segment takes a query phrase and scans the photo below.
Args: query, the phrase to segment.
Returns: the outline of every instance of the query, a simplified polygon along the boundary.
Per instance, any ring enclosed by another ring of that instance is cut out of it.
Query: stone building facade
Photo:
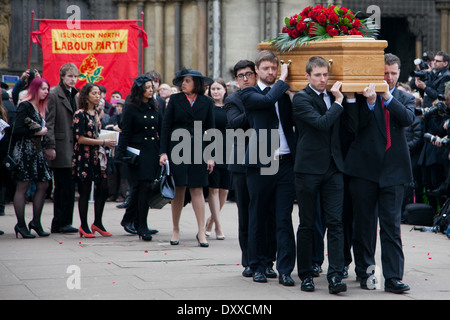
[[[227,81],[232,78],[231,69],[239,59],[254,59],[257,53],[257,44],[261,41],[275,37],[281,29],[285,17],[297,13],[306,6],[318,4],[334,4],[347,6],[355,11],[360,11],[361,17],[368,16],[367,8],[375,3],[380,9],[382,26],[381,35],[391,42],[387,51],[398,54],[405,61],[421,56],[424,51],[450,51],[450,20],[449,16],[450,0],[326,0],[322,1],[310,0],[142,0],[0,0],[0,28],[1,32],[0,65],[0,74],[21,74],[27,66],[30,38],[31,12],[35,11],[35,17],[39,19],[67,19],[72,12],[67,12],[67,8],[72,5],[79,6],[82,19],[108,20],[123,19],[139,19],[142,11],[144,15],[144,28],[147,32],[150,46],[144,50],[143,65],[145,71],[155,69],[162,74],[165,82],[171,82],[175,71],[184,66],[197,69],[211,77],[222,77]],[[42,69],[42,54],[38,45],[32,45],[31,50],[31,67]],[[34,22],[34,29],[38,29],[38,23]],[[9,37],[3,34],[9,30]]]

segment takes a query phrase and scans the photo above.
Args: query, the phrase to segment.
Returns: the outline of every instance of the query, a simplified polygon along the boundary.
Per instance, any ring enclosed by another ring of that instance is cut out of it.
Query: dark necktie
[[[271,87],[266,87],[263,91],[264,94],[266,94],[270,91]]]
[[[387,151],[391,146],[390,126],[390,115],[389,111],[385,108],[384,101],[383,97],[382,100],[382,104],[384,115],[386,128],[386,132],[387,142],[385,151]]]

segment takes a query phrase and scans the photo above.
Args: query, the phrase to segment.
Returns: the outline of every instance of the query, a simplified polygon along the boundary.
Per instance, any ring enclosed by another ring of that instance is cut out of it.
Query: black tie
[[[266,94],[270,91],[271,87],[266,87],[263,91],[264,94]]]

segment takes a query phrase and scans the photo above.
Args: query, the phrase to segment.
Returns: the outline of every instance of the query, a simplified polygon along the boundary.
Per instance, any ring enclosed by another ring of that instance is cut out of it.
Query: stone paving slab
[[[358,300],[437,300],[450,299],[450,241],[445,235],[410,230],[412,226],[402,224],[402,241],[406,260],[404,282],[410,285],[411,290],[408,294],[398,295],[384,292],[381,278],[381,289],[373,291],[362,290],[356,282],[352,264],[347,284],[348,292],[334,296],[328,293],[326,277],[327,262],[322,266],[324,270],[320,277],[315,279],[316,291],[312,293],[301,292],[299,279],[294,269],[293,277],[296,282],[295,287],[284,287],[278,284],[278,279],[270,279],[267,284],[254,283],[251,278],[241,277],[240,253],[237,236],[237,212],[235,202],[226,203],[221,216],[226,240],[216,240],[214,232],[209,242],[210,248],[199,248],[195,236],[197,231],[195,217],[191,206],[187,205],[182,213],[180,246],[171,246],[169,242],[172,228],[170,206],[157,210],[151,210],[149,216],[149,226],[159,230],[151,242],[145,242],[132,235],[127,234],[119,224],[125,210],[116,208],[116,203],[108,202],[105,207],[104,224],[108,231],[113,233],[112,237],[106,238],[99,236],[93,239],[80,238],[78,234],[53,234],[48,238],[16,239],[13,229],[16,222],[12,204],[7,205],[5,216],[0,217],[0,229],[6,233],[0,237],[0,300],[149,300],[182,302],[187,301],[250,301],[329,300],[333,301]],[[45,230],[49,231],[52,215],[52,202],[46,201],[42,221]],[[73,277],[75,273],[69,269],[71,266],[80,271],[80,288],[71,289],[67,286],[74,285]],[[32,216],[31,205],[26,206],[27,222]],[[297,208],[293,209],[295,229],[298,222]],[[74,226],[79,227],[77,208],[74,215]],[[94,221],[92,204],[89,213],[90,221]],[[380,262],[380,249],[377,249],[377,261]],[[206,205],[206,216],[210,215]]]

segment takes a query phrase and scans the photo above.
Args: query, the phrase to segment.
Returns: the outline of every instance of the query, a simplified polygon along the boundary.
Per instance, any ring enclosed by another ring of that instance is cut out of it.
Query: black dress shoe
[[[69,225],[65,225],[67,226],[60,227],[59,232],[62,233],[77,233],[78,231],[78,229],[73,227],[74,226]]]
[[[313,271],[313,277],[319,277],[321,272],[322,272],[322,270],[321,266],[317,263],[313,263],[312,269]]]
[[[369,278],[361,278],[360,282],[360,286],[362,289],[371,290],[375,290],[376,288],[376,284],[378,283],[378,279],[374,276],[373,276]]]
[[[385,281],[385,291],[399,294],[404,292],[410,290],[410,287],[406,284],[402,283],[400,280],[396,279],[388,279],[386,280]]]
[[[253,281],[255,282],[262,283],[266,283],[267,281],[267,277],[261,272],[254,272],[253,275]]]
[[[151,235],[158,233],[159,231],[160,230],[153,229],[149,229],[150,234],[153,234]]]
[[[251,277],[253,276],[253,272],[249,266],[247,266],[242,273],[243,276],[246,277]]]
[[[295,284],[295,283],[291,276],[287,274],[280,274],[279,277],[279,283],[283,285],[284,286],[294,286]]]
[[[272,267],[267,267],[265,271],[265,276],[268,278],[277,278],[277,274],[273,269]]]
[[[344,268],[343,273],[343,279],[349,278],[348,277],[348,273],[349,267],[347,264]]]
[[[313,292],[315,289],[315,287],[312,276],[310,276],[302,280],[301,287],[301,291],[309,292]]]
[[[134,223],[130,222],[121,222],[121,224],[126,232],[134,235],[138,234],[134,225]]]
[[[329,284],[328,289],[329,287],[329,293],[332,294],[336,294],[338,293],[347,291],[347,287],[346,283],[342,282],[342,280],[337,276],[333,276],[328,279]]]

